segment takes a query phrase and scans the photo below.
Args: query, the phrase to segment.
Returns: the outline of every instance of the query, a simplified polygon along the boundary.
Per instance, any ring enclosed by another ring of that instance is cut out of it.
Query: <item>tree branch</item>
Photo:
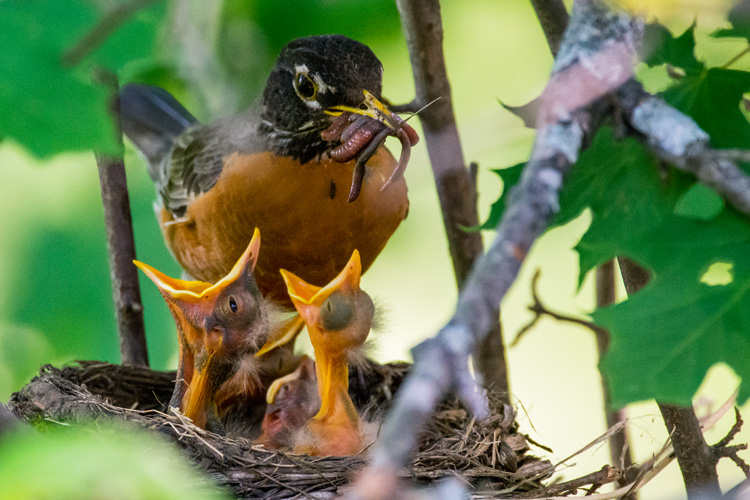
[[[532,278],[531,289],[533,304],[528,306],[528,310],[534,314],[534,318],[528,323],[520,329],[514,340],[511,342],[511,347],[516,346],[525,336],[536,324],[543,315],[547,315],[559,321],[574,323],[589,329],[599,338],[601,334],[608,335],[606,329],[590,321],[562,314],[551,310],[544,305],[541,300],[538,293],[538,281],[541,276],[541,270],[537,270]]]
[[[415,83],[416,97],[414,102],[421,106],[432,103],[419,114],[435,180],[456,281],[459,289],[463,288],[472,267],[483,251],[481,234],[477,232],[466,232],[464,228],[478,226],[476,185],[472,181],[471,172],[466,167],[453,111],[450,84],[448,80],[443,51],[443,33],[439,0],[396,0],[409,51]],[[479,344],[474,357],[478,370],[482,375],[486,384],[496,387],[500,393],[509,394],[506,360],[498,313],[496,318],[488,327],[484,342]]]
[[[116,129],[120,153],[112,156],[96,153],[105,219],[107,244],[118,330],[120,342],[121,363],[130,365],[145,367],[149,365],[145,334],[142,304],[136,267],[132,263],[135,258],[135,246],[124,162],[122,156],[122,139],[118,125]],[[106,78],[112,90],[112,95],[117,97],[118,85],[116,75],[108,74]],[[117,122],[119,114],[116,108],[110,113]],[[114,96],[114,107],[118,105]]]
[[[633,467],[634,463],[630,447],[627,428],[623,427],[622,432],[613,435],[609,442],[611,464],[625,471],[622,476],[617,483],[621,486],[631,483],[635,480],[638,473],[637,469]],[[596,268],[596,302],[597,308],[605,307],[614,304],[616,298],[615,275],[616,267],[613,259]],[[611,401],[610,389],[606,379],[601,377],[602,389],[606,422],[608,429],[627,420],[625,409],[613,409]],[[600,329],[596,334],[598,357],[601,361],[609,349],[610,337],[609,332],[605,329]],[[637,499],[637,493],[634,491],[625,498],[629,500]]]
[[[497,237],[487,252],[476,264],[460,296],[453,318],[437,335],[413,349],[415,361],[412,371],[399,390],[393,407],[382,426],[380,438],[371,451],[372,464],[358,479],[349,494],[349,498],[390,498],[397,488],[396,472],[407,464],[422,425],[427,420],[442,397],[449,391],[455,391],[479,418],[483,415],[483,399],[478,395],[468,371],[468,356],[483,339],[497,317],[500,302],[518,274],[519,268],[534,241],[545,231],[559,207],[559,194],[565,175],[576,160],[589,131],[597,129],[602,118],[603,107],[609,105],[605,95],[623,82],[610,74],[628,75],[632,73],[631,59],[635,51],[633,30],[637,27],[627,16],[614,14],[596,2],[576,2],[569,30],[574,36],[566,36],[551,78],[542,99],[542,117],[532,153],[518,185],[511,191],[507,208],[499,224]],[[588,100],[557,100],[556,95],[571,93]],[[603,57],[605,70],[589,71]],[[614,49],[622,53],[623,57],[612,57]],[[368,489],[374,484],[380,485],[376,492]]]
[[[632,80],[618,90],[617,97],[630,124],[639,133],[655,155],[679,169],[695,175],[699,181],[713,189],[743,214],[750,214],[750,176],[737,166],[736,160],[742,160],[743,156],[737,150],[723,151],[710,149],[710,136],[705,132],[690,118],[658,98],[645,91],[639,82]]]
[[[531,0],[531,3],[539,20],[544,33],[553,56],[556,56],[560,47],[565,30],[569,20],[569,16],[562,0]]]
[[[721,494],[716,469],[716,458],[712,452],[711,447],[706,444],[700,425],[692,407],[680,407],[658,403],[659,408],[671,437],[678,463],[683,476],[689,499],[710,498],[720,498]]]

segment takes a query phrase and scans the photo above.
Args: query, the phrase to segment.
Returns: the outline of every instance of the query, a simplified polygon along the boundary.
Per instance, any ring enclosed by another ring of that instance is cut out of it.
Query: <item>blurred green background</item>
[[[89,152],[62,154],[42,161],[33,157],[8,138],[0,143],[0,213],[0,280],[6,285],[0,289],[0,402],[23,385],[43,363],[59,364],[82,358],[119,362],[97,170]],[[149,18],[165,22],[160,32],[156,59],[135,60],[119,69],[120,80],[149,82],[167,87],[203,122],[241,110],[257,97],[279,48],[293,37],[321,33],[342,33],[368,44],[385,64],[384,95],[395,103],[412,100],[414,90],[407,50],[394,3],[388,0],[195,1],[173,1],[155,7]],[[466,160],[479,162],[480,218],[484,218],[501,191],[500,181],[489,170],[527,160],[534,134],[497,102],[520,105],[536,97],[544,87],[553,61],[528,0],[447,0],[443,2],[446,58]],[[408,359],[410,347],[435,333],[451,315],[457,295],[432,177],[423,143],[415,148],[407,174],[411,204],[409,215],[362,283],[376,299],[386,326],[377,339],[376,357],[381,360]],[[604,431],[595,342],[589,331],[543,319],[533,333],[509,354],[513,395],[521,404],[519,418],[525,432],[554,449],[553,461],[569,455]],[[587,226],[587,213],[573,224],[552,231],[537,243],[503,306],[507,340],[529,319],[530,276],[541,266],[540,294],[547,305],[556,310],[584,314],[595,307],[590,277],[577,291],[577,256],[571,249]],[[164,245],[153,214],[154,191],[140,157],[128,146],[126,160],[138,258],[172,276],[180,273]],[[152,282],[141,277],[150,359],[155,369],[176,367],[176,333],[170,314]],[[704,2],[649,2],[650,12],[679,33],[697,19],[700,39],[722,23],[731,0]],[[666,434],[652,402],[629,407],[636,459],[643,460],[659,449]],[[716,408],[738,383],[728,368],[716,367],[700,394]],[[683,498],[679,473],[674,465],[646,488],[643,498]],[[575,459],[576,466],[563,473],[568,479],[597,469],[609,459],[606,448],[600,447]],[[726,61],[743,47],[727,40],[699,45],[699,55],[714,63]],[[666,82],[663,69],[642,72],[652,90]],[[724,486],[736,484],[740,473],[725,463],[720,470]],[[732,423],[725,420],[709,440],[718,440]],[[637,7],[645,2],[632,1],[627,4]]]

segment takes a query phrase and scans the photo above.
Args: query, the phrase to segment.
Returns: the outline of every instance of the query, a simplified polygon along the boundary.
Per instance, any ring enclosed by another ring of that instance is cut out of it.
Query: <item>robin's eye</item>
[[[296,73],[294,84],[295,90],[299,97],[305,100],[313,100],[317,96],[318,88],[314,81],[305,73]]]
[[[234,297],[229,296],[229,306],[230,310],[234,313],[236,313],[238,309],[238,306]]]

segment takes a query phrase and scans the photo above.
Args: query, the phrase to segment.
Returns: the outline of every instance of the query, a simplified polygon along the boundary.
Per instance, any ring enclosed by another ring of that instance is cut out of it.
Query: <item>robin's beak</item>
[[[284,323],[276,330],[271,332],[267,341],[258,351],[254,356],[259,357],[279,347],[286,345],[295,340],[304,327],[304,320],[298,315],[294,315],[291,319]]]
[[[189,382],[183,399],[184,405],[183,414],[194,422],[198,427],[206,428],[209,418],[218,419],[214,394],[218,388],[214,386],[212,374],[216,354],[221,349],[222,335],[208,334],[206,350],[202,353],[205,357],[201,366],[197,367]]]
[[[393,133],[397,132],[400,126],[403,121],[369,91],[364,90],[364,100],[361,107],[355,107],[343,105],[339,105],[328,108],[325,113],[336,117],[345,112],[367,116],[386,125]]]
[[[359,289],[361,274],[361,260],[358,250],[355,250],[345,267],[334,280],[323,288],[310,284],[287,270],[281,270],[282,276],[287,285],[289,295],[301,316],[307,321],[306,310],[311,307],[320,307],[333,292],[340,291],[352,293]]]
[[[260,231],[256,228],[250,243],[243,254],[233,267],[229,274],[213,285],[202,281],[188,281],[170,277],[147,264],[134,259],[133,263],[149,277],[165,296],[170,297],[174,300],[195,305],[201,304],[201,308],[205,308],[205,304],[209,302],[208,298],[218,296],[219,292],[237,279],[244,272],[253,272],[258,258],[260,243]]]

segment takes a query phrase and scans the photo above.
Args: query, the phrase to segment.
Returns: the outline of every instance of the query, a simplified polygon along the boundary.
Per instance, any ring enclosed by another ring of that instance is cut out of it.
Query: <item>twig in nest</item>
[[[547,315],[559,321],[563,321],[578,324],[592,330],[595,334],[600,335],[608,332],[604,328],[590,321],[565,315],[552,311],[543,305],[539,297],[538,290],[538,281],[541,275],[541,271],[539,268],[533,276],[531,286],[532,296],[534,303],[527,308],[535,314],[534,318],[528,323],[520,329],[514,340],[513,340],[510,347],[515,347],[526,333],[534,327],[538,321],[543,315]]]
[[[575,493],[578,489],[588,485],[594,485],[598,486],[617,481],[621,475],[621,471],[608,465],[604,465],[600,470],[572,480],[562,482],[543,488],[534,491],[527,494],[518,494],[517,498],[542,498],[567,493]]]
[[[183,435],[190,436],[200,441],[217,455],[221,458],[224,458],[224,454],[200,436],[200,433],[206,432],[194,425],[192,421],[176,409],[171,407],[170,410],[177,418],[183,426],[184,431]]]
[[[554,453],[553,449],[542,444],[537,442],[533,439],[527,435],[525,435],[527,441],[531,444],[549,453]]]

